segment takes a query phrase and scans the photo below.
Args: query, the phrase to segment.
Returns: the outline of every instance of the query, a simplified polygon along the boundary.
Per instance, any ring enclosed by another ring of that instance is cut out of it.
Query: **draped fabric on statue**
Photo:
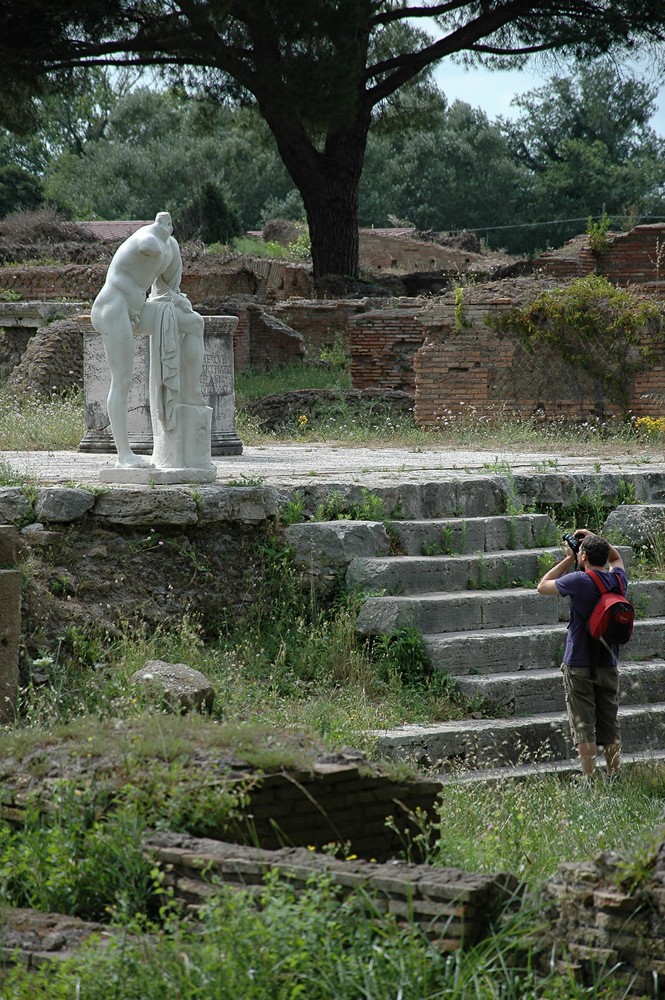
[[[166,430],[173,430],[175,426],[175,406],[180,396],[180,340],[175,306],[170,295],[165,294],[149,299],[158,306],[155,313],[152,334],[156,341],[155,345],[160,363],[160,376],[161,388],[158,394],[158,416]]]

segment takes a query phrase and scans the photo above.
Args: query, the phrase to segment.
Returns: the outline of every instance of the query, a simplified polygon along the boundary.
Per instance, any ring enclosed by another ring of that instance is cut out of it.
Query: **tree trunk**
[[[306,210],[312,249],[313,275],[315,280],[328,275],[341,275],[357,278],[359,267],[358,210],[358,198],[359,178],[327,176],[321,177],[321,183],[301,192]]]
[[[360,114],[351,126],[328,133],[323,150],[316,149],[305,132],[292,122],[285,126],[283,120],[279,124],[265,116],[276,138],[281,157],[302,197],[306,212],[311,241],[314,279],[317,280],[328,275],[358,276],[359,265],[358,246],[358,195],[371,114]]]

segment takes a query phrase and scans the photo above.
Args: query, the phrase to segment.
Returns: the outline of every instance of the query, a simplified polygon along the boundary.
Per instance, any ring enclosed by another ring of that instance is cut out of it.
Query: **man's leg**
[[[578,743],[578,750],[582,774],[586,776],[592,776],[595,770],[597,755],[597,747],[595,743]]]
[[[621,747],[619,743],[612,743],[605,746],[605,757],[608,776],[614,776],[618,774],[620,770],[621,756]]]
[[[618,719],[619,673],[616,666],[607,666],[598,671],[596,692],[597,708],[597,728],[596,737],[599,744],[603,745],[608,777],[614,777],[619,774],[621,759],[620,729]]]
[[[567,713],[572,739],[578,750],[582,775],[591,776],[595,770],[597,754],[594,686],[589,674],[589,668],[572,668],[565,664],[561,664]]]

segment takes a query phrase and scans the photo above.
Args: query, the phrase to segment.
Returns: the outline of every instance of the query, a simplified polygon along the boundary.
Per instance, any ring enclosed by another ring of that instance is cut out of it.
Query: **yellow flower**
[[[301,414],[297,419],[297,421],[300,427],[303,428],[309,423],[307,415],[303,414]]]

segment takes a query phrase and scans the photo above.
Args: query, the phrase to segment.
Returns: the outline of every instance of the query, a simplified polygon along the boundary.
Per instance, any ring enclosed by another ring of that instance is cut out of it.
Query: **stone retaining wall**
[[[18,677],[19,647],[21,638],[21,572],[17,567],[19,555],[17,531],[14,527],[0,524],[0,722],[6,723],[14,720],[16,708]]]
[[[312,286],[310,269],[305,265],[260,258],[238,258],[230,265],[220,259],[219,269],[213,269],[208,261],[205,269],[196,266],[196,262],[186,263],[181,284],[182,291],[187,294],[196,310],[214,314],[219,312],[219,300],[236,294],[256,295],[267,301],[279,301],[295,296],[311,296]],[[10,291],[20,295],[22,299],[43,301],[57,299],[92,301],[104,283],[109,263],[87,265],[67,264],[56,265],[0,267],[0,291]]]

